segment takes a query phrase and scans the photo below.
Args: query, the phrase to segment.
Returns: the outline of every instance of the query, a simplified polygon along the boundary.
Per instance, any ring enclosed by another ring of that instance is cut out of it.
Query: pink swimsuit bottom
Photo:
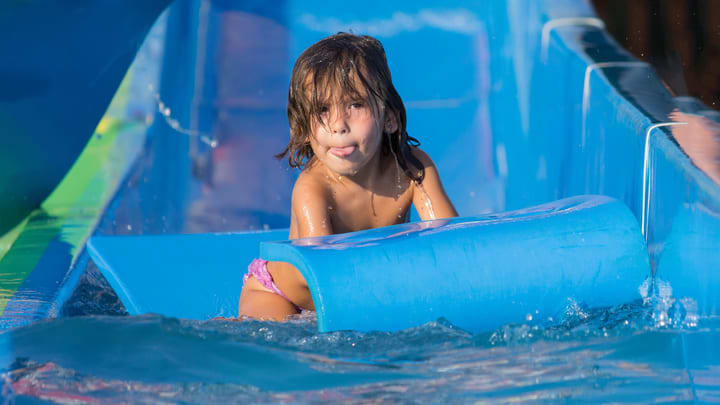
[[[243,280],[244,284],[250,276],[254,277],[259,283],[276,294],[285,299],[293,305],[298,312],[302,312],[302,309],[293,303],[275,284],[271,274],[267,271],[267,261],[262,259],[256,258],[248,265],[248,273],[244,275]]]

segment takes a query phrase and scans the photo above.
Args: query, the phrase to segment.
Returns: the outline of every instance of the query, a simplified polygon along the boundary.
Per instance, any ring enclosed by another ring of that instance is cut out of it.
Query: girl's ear
[[[384,128],[384,132],[390,134],[394,133],[397,131],[398,127],[396,114],[391,110],[388,110],[385,117]]]

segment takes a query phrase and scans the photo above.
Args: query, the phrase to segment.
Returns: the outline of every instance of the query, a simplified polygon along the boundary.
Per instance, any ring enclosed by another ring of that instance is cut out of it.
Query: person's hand
[[[675,125],[671,127],[673,136],[683,150],[691,159],[694,164],[720,186],[720,124],[700,115],[688,114],[675,110],[668,115],[670,119],[676,122],[686,122],[688,125]]]

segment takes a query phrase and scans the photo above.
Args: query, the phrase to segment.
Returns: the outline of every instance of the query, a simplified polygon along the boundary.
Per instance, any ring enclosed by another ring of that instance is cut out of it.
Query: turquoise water
[[[636,302],[612,308],[588,310],[571,301],[556,319],[536,320],[528,313],[528,322],[478,334],[467,333],[442,320],[393,333],[361,333],[352,331],[318,334],[313,313],[304,313],[285,323],[253,321],[190,321],[151,315],[133,317],[100,315],[60,318],[6,331],[0,335],[0,343],[12,348],[13,358],[2,363],[12,365],[2,373],[4,399],[23,403],[49,402],[65,403],[361,403],[432,402],[463,403],[479,401],[564,402],[618,402],[623,403],[720,401],[720,353],[716,347],[720,339],[720,320],[697,316],[691,299],[675,300],[668,285],[662,282],[655,286],[641,285],[638,291],[646,297]]]

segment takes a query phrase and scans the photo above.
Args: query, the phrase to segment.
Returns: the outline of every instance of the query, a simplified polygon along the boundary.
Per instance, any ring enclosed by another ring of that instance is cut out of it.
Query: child
[[[290,140],[286,149],[277,158],[288,157],[290,166],[302,169],[292,192],[290,239],[320,236],[387,226],[406,222],[411,204],[415,206],[422,220],[458,216],[442,187],[438,173],[430,157],[418,148],[419,142],[406,133],[406,113],[402,100],[393,86],[383,47],[380,42],[372,37],[339,33],[322,40],[305,50],[295,63],[290,81],[288,115],[290,126]],[[307,284],[299,272],[290,264],[256,259],[249,266],[239,302],[239,315],[265,319],[281,320],[304,309],[314,310],[314,306]]]

